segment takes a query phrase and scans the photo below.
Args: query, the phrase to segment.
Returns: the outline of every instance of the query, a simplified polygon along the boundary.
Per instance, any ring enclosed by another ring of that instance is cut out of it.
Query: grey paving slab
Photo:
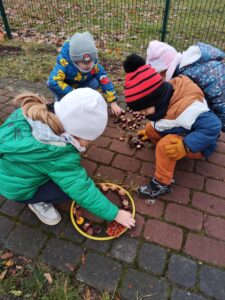
[[[153,300],[164,300],[168,299],[169,287],[168,283],[163,279],[159,279],[151,275],[132,269],[128,270],[128,271],[122,284],[121,295],[123,300],[134,300],[138,299]]]
[[[20,216],[20,220],[23,222],[27,223],[31,225],[37,225],[42,224],[41,222],[34,213],[30,210],[28,206],[27,205],[25,209]]]
[[[83,252],[82,248],[78,246],[73,244],[72,242],[61,240],[54,238],[52,238],[47,244],[46,248],[43,251],[42,256],[45,263],[54,267],[59,270],[63,271],[67,271],[67,272],[76,267],[81,261],[81,256]]]
[[[121,272],[121,265],[110,258],[106,257],[96,254],[91,253],[86,256],[86,263],[80,267],[77,273],[77,279],[100,290],[106,290],[110,292],[114,292],[118,284]]]
[[[85,244],[85,246],[89,248],[94,249],[100,252],[105,253],[109,250],[110,247],[112,242],[111,240],[107,241],[95,241],[90,239],[86,239]]]
[[[111,255],[118,259],[131,263],[133,262],[137,253],[137,249],[139,242],[137,239],[126,236],[122,236],[118,239],[114,240],[111,251]]]
[[[172,291],[171,300],[207,300],[206,298],[200,295],[198,295],[194,293],[187,291],[179,289],[175,289]]]
[[[140,251],[138,262],[139,266],[141,267],[148,272],[154,273],[160,275],[163,273],[164,267],[166,262],[167,252],[165,249],[159,246],[149,243],[143,243],[143,244]]]
[[[200,288],[202,292],[206,295],[214,298],[218,300],[224,300],[225,298],[225,271],[219,270],[219,269],[203,265],[200,272]]]
[[[24,209],[25,205],[11,200],[7,200],[2,206],[0,209],[0,211],[7,215],[14,217],[16,217],[20,214],[23,209]]]
[[[3,216],[0,216],[0,245],[4,245],[6,238],[16,224],[16,223]]]
[[[84,239],[84,237],[76,231],[76,230],[73,226],[69,220],[64,230],[62,231],[61,236],[63,238],[65,238],[71,241],[78,242],[76,243],[81,243]]]
[[[15,253],[27,256],[31,258],[34,258],[42,247],[47,238],[47,236],[43,234],[40,230],[34,229],[30,227],[23,225],[18,225],[10,234],[6,240],[5,247],[13,251],[15,251]]]
[[[168,271],[167,276],[168,274],[168,279],[173,282],[186,287],[194,287],[196,282],[197,270],[197,263],[192,260],[183,256],[177,255],[175,254],[171,256],[168,267]]]
[[[62,219],[61,219],[60,223],[54,226],[50,226],[42,223],[41,224],[40,228],[45,231],[52,234],[57,235],[59,235],[65,230],[66,226],[67,223],[69,219],[69,215],[64,213],[61,213],[61,215]]]

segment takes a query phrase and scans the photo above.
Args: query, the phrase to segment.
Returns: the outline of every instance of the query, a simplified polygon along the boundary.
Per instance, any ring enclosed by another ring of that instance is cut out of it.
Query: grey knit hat
[[[93,61],[98,58],[97,53],[97,48],[96,48],[94,40],[92,36],[89,32],[85,32],[83,33],[75,33],[72,37],[69,43],[69,51],[70,59],[74,62],[82,61],[85,62]]]

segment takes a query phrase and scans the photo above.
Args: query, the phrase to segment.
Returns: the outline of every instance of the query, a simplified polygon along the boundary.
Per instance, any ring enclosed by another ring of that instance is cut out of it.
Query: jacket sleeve
[[[48,81],[48,85],[50,89],[54,91],[57,95],[61,96],[61,97],[65,95],[73,90],[73,88],[66,83],[65,84],[65,80],[67,72],[67,67],[68,63],[60,54],[57,58],[57,61],[55,66],[50,74]]]
[[[91,213],[105,220],[110,221],[114,220],[117,215],[118,211],[118,207],[108,200],[95,185],[93,181],[87,174],[84,168],[76,163],[68,165],[67,163],[56,167],[52,169],[48,175],[69,197],[82,207],[86,209]]]
[[[225,59],[225,52],[224,52],[218,48],[215,47],[209,44],[201,43],[203,42],[199,42],[195,45],[198,45],[200,47],[201,53],[201,57],[199,61],[197,62],[206,62],[214,60],[216,60],[220,61]]]
[[[196,120],[191,129],[191,132],[185,136],[183,141],[190,151],[194,153],[198,152],[202,152],[205,156],[207,156],[213,152],[216,146],[217,140],[220,134],[220,133],[222,126],[221,122],[217,116],[211,111],[209,111],[201,114]],[[203,151],[206,150],[207,148],[207,151]]]
[[[109,79],[107,74],[102,65],[98,63],[94,66],[95,75],[98,80],[104,96],[107,102],[111,103],[117,100],[117,97],[116,92],[114,88],[114,86],[110,79]]]

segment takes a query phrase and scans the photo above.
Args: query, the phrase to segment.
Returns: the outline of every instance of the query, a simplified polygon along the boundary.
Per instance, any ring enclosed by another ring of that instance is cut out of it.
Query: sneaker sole
[[[29,204],[28,205],[29,207],[35,214],[41,222],[47,225],[53,226],[58,224],[61,220],[61,216],[59,213],[58,218],[58,219],[50,221],[50,220],[44,218],[39,215],[38,214],[34,208]]]
[[[156,200],[157,199],[157,195],[156,197],[152,197],[145,195],[141,194],[138,190],[136,192],[138,196],[140,196],[142,198],[150,200]],[[173,190],[171,187],[169,190],[165,191],[166,192],[161,195],[167,194],[172,192]],[[159,196],[161,196],[160,194]]]

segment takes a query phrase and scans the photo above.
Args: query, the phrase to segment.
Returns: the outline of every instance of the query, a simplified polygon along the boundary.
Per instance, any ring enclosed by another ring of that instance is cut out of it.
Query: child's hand
[[[117,215],[115,219],[115,221],[121,224],[130,229],[135,226],[135,219],[133,218],[131,213],[127,211],[123,210],[119,210]]]
[[[143,130],[139,130],[138,132],[138,136],[142,138],[140,139],[143,141],[149,140],[149,138],[146,133],[146,131],[144,128]]]
[[[170,140],[170,144],[166,145],[165,148],[165,152],[168,157],[175,160],[179,160],[186,156],[187,152],[183,142],[182,139],[175,138],[171,138]]]
[[[112,102],[111,105],[111,109],[112,113],[116,115],[117,116],[119,116],[121,114],[122,110],[117,104],[116,102]]]

